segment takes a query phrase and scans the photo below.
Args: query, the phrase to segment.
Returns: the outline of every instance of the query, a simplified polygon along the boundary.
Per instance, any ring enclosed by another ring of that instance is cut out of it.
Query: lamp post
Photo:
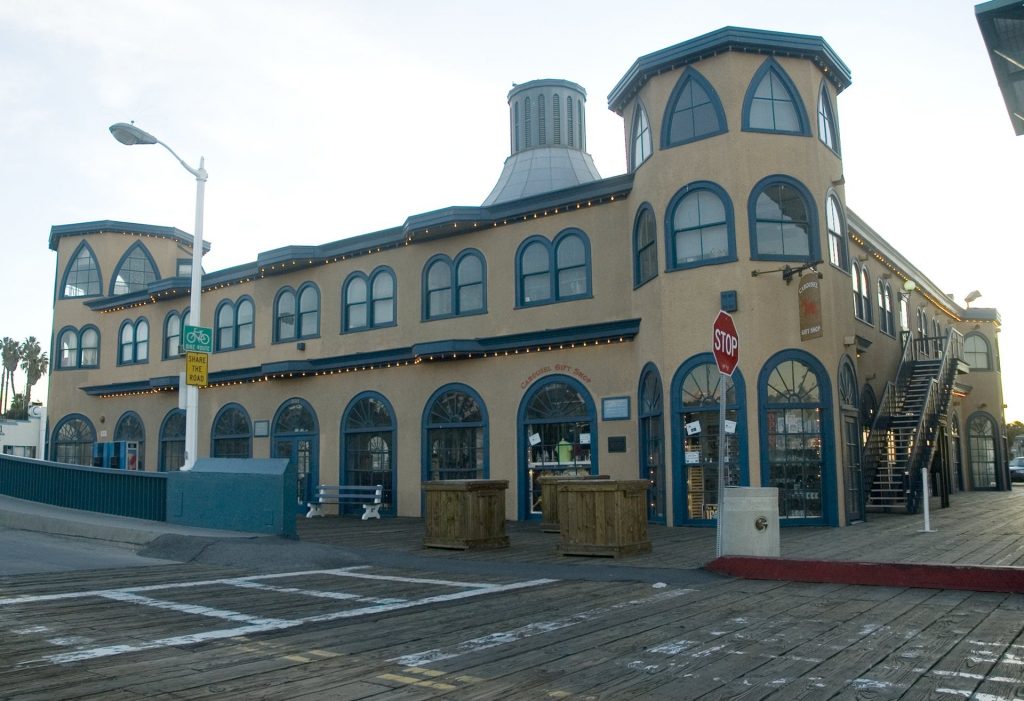
[[[118,123],[109,127],[111,134],[121,143],[127,145],[143,145],[158,144],[162,146],[196,179],[197,185],[192,267],[191,271],[190,326],[201,326],[201,270],[203,247],[203,217],[205,184],[207,180],[207,172],[204,166],[204,158],[201,156],[198,168],[193,168],[182,159],[165,143],[132,124]],[[186,427],[184,464],[180,469],[186,471],[191,470],[196,460],[198,441],[198,387],[186,384]]]

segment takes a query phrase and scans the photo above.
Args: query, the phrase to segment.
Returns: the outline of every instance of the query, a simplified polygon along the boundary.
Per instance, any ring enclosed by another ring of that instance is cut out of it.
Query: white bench
[[[383,484],[368,486],[330,485],[319,485],[314,500],[308,503],[309,510],[305,517],[324,516],[322,506],[326,504],[351,505],[361,505],[363,509],[362,520],[373,518],[380,519],[379,509],[382,505]]]

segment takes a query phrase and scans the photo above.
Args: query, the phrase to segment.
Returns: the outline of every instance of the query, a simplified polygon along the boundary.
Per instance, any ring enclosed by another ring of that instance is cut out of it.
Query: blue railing
[[[87,467],[2,455],[0,459],[0,494],[22,499],[63,507],[158,521],[166,521],[167,481],[165,473],[129,471]]]

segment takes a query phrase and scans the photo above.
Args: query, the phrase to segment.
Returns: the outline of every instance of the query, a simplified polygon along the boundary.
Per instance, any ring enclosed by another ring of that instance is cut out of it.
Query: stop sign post
[[[724,502],[725,466],[727,451],[728,435],[725,430],[727,383],[737,366],[739,355],[739,338],[732,316],[724,311],[720,311],[713,324],[713,338],[712,349],[720,374],[719,392],[720,396],[719,419],[719,430],[718,493],[716,539],[716,556],[722,557]]]

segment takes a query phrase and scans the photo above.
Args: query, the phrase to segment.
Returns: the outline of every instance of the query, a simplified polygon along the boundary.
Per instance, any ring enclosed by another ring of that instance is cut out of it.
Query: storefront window
[[[485,421],[479,401],[468,392],[454,388],[442,392],[431,404],[426,419],[427,444],[429,451],[429,472],[426,478],[430,480],[485,479]]]
[[[370,394],[356,400],[347,409],[342,423],[343,462],[343,484],[358,486],[370,486],[380,484],[383,488],[381,513],[395,514],[393,463],[395,438],[395,423],[390,406],[380,395]]]
[[[689,520],[705,520],[716,518],[718,505],[718,483],[720,420],[720,393],[722,389],[722,376],[714,363],[706,362],[693,367],[682,379],[679,398],[681,410],[677,417],[678,431],[682,444],[683,475],[686,493],[686,515]],[[741,482],[739,455],[739,441],[731,435],[725,458],[725,486],[738,486]],[[731,377],[727,377],[725,385],[726,397],[726,421],[736,423],[738,414],[736,389]]]

